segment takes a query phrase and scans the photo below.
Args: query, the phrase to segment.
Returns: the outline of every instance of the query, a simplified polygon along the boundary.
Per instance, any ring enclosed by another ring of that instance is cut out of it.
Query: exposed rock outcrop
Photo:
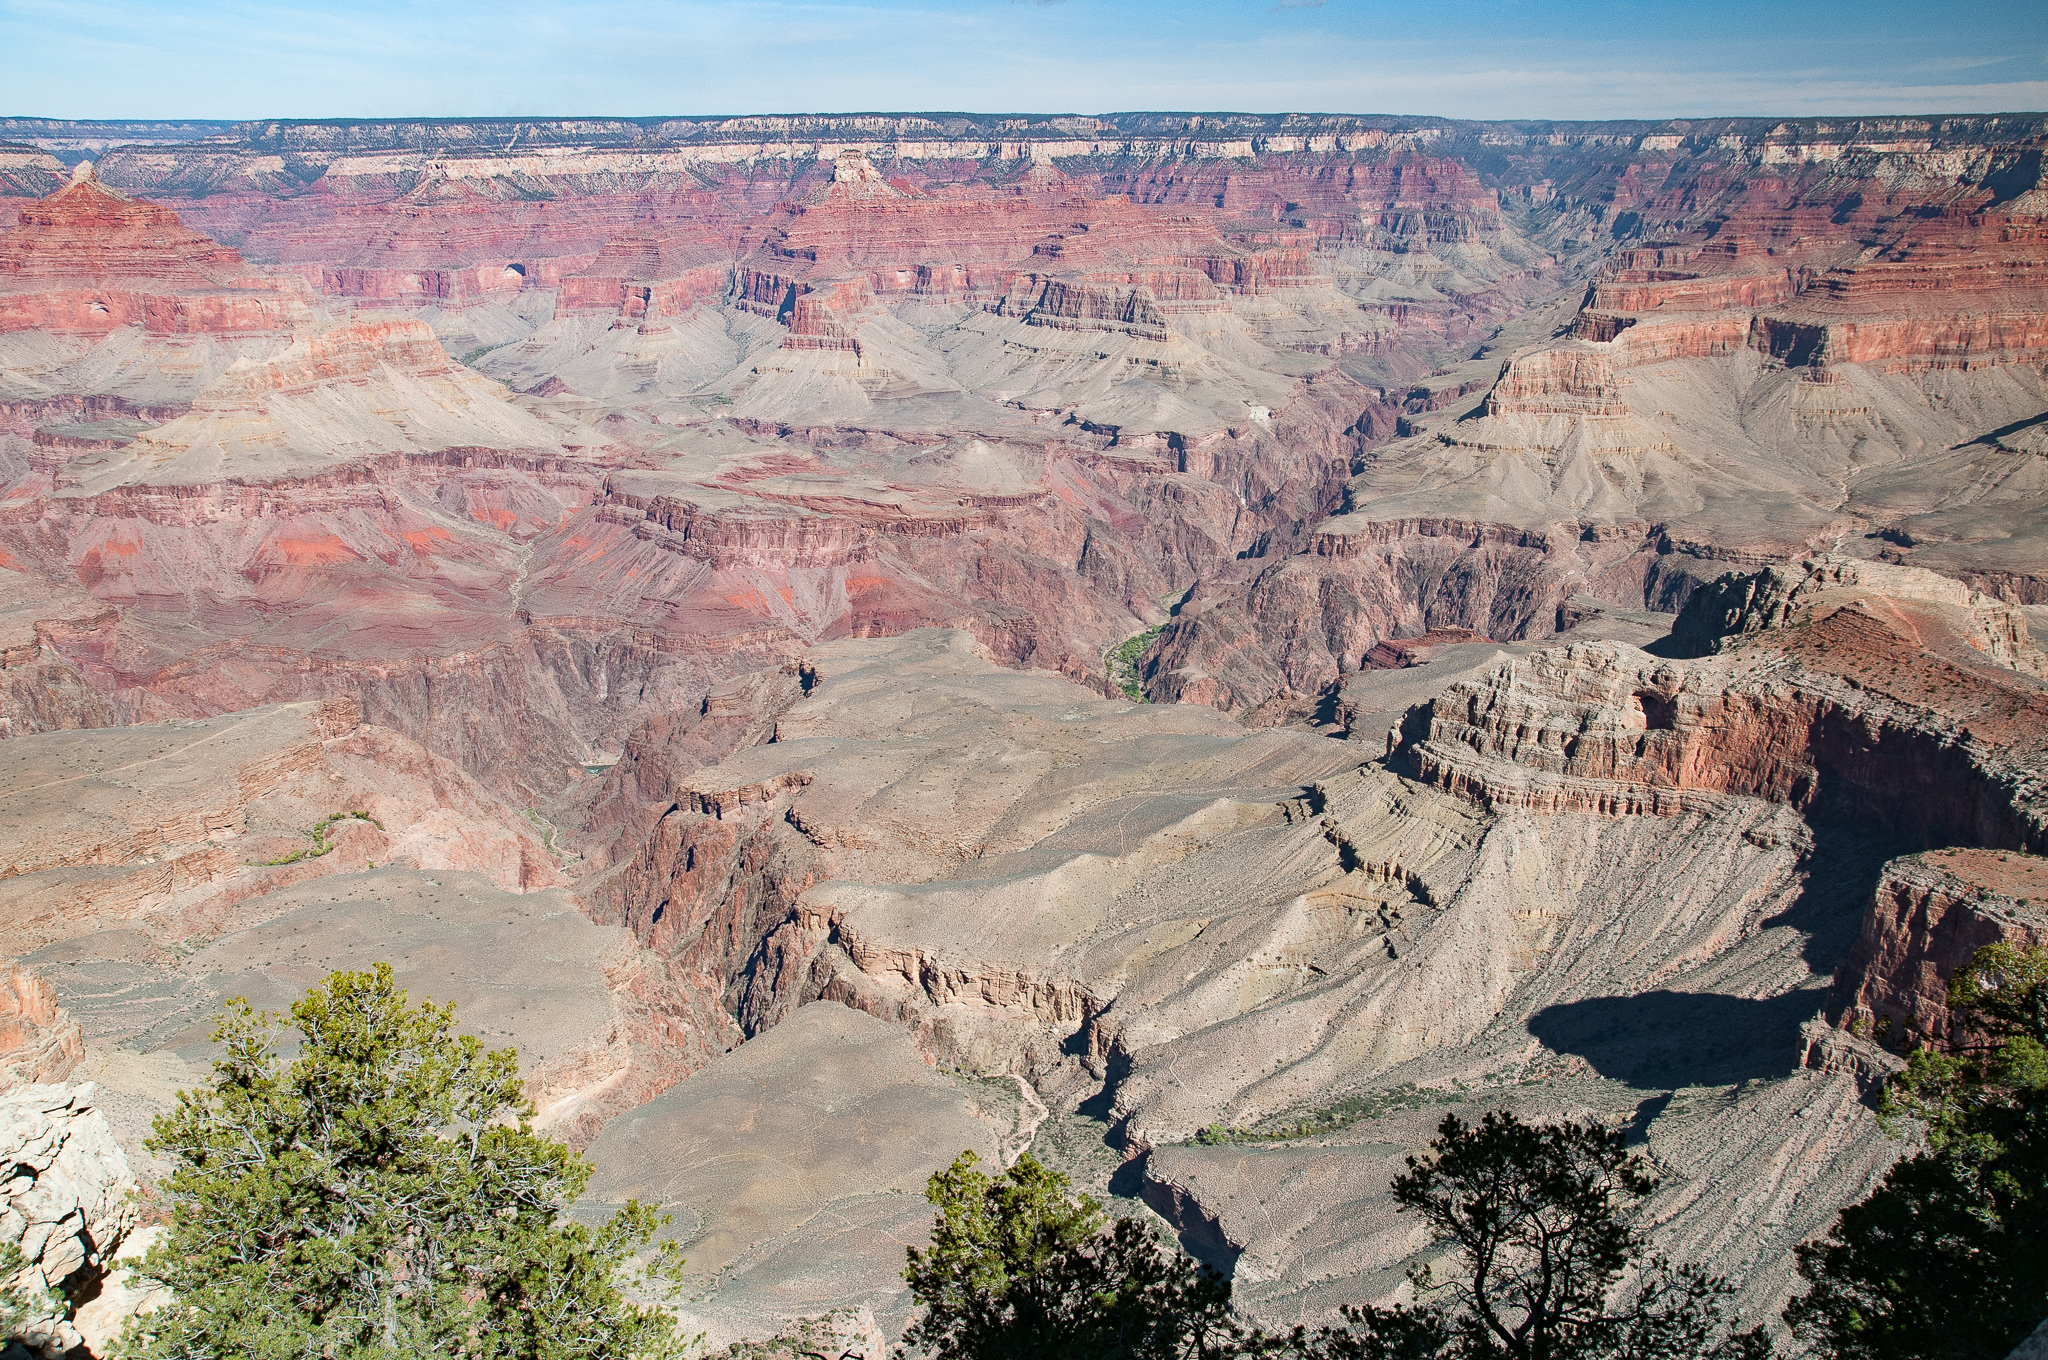
[[[0,330],[100,334],[133,325],[151,334],[274,334],[313,315],[305,292],[250,268],[236,252],[187,229],[169,207],[130,198],[101,184],[84,162],[70,185],[19,212],[19,226],[0,234]]]
[[[961,1147],[1040,1147],[1101,1189],[1119,1158],[1192,1242],[1237,1265],[1237,1298],[1262,1321],[1310,1321],[1394,1287],[1422,1249],[1385,1195],[1391,1168],[1461,1101],[1627,1123],[1659,1161],[1658,1247],[1735,1277],[1748,1315],[1775,1316],[1791,1255],[1895,1155],[1862,1100],[1884,1054],[1813,1016],[1922,1024],[1970,942],[2034,927],[1982,857],[2044,850],[2047,692],[2027,610],[2048,602],[2038,117],[1517,125],[1342,117],[939,117],[289,123],[148,131],[67,190],[45,156],[0,153],[0,193],[43,193],[1,245],[0,344],[1,923],[93,1041],[181,1072],[220,996],[286,1003],[328,970],[388,958],[492,1042],[517,1041],[545,1122],[598,1152],[603,1186],[689,1206],[705,1325],[722,1342],[867,1297],[885,1334],[901,1321],[900,1248],[929,1218],[916,1186]],[[16,1009],[36,1068],[67,1053],[56,1010],[30,988]],[[1152,706],[1110,688],[1104,657],[1158,628],[1137,669]]]
[[[1983,947],[2004,942],[2021,947],[2048,945],[2048,858],[1980,849],[1944,849],[1899,859],[1886,866],[1856,945],[1837,981],[1833,1023],[1902,1047],[1917,1040],[1955,1040],[1948,1023],[1947,990],[1950,979]]]
[[[2007,1360],[2048,1360],[2048,1320],[2044,1320],[2041,1326],[2028,1336],[2011,1354]]]
[[[584,894],[600,919],[621,920],[670,960],[675,976],[719,988],[756,1038],[835,1002],[887,1020],[942,1063],[1030,1076],[1053,1108],[1101,1090],[1128,1149],[1148,1152],[1146,1176],[1188,1234],[1237,1261],[1240,1294],[1259,1317],[1319,1313],[1398,1277],[1411,1245],[1380,1230],[1396,1153],[1427,1139],[1448,1070],[1537,1114],[1620,1118],[1659,1091],[1713,1089],[1756,1135],[1742,1150],[1716,1135],[1711,1101],[1647,1116],[1662,1163],[1673,1170],[1660,1221],[1688,1253],[1738,1274],[1760,1311],[1789,1281],[1789,1249],[1880,1175],[1889,1155],[1855,1072],[1802,1065],[1804,1026],[1869,901],[1859,861],[1806,821],[1826,810],[1766,781],[1677,788],[1617,717],[1607,783],[1642,790],[1670,784],[1679,796],[1660,817],[1600,803],[1475,801],[1382,770],[1353,745],[1242,729],[1181,726],[1198,711],[1105,705],[1045,679],[1003,677],[962,643],[936,638],[815,648],[792,685],[732,693],[727,736],[745,734],[717,764],[669,781],[665,794],[650,780],[686,743],[653,744],[607,779],[662,801],[640,857],[622,856]],[[1540,659],[1583,680],[1588,752],[1601,741],[1606,709],[1628,710],[1634,690],[1592,684],[1630,650],[1610,642],[1512,660],[1497,676]],[[1468,751],[1491,778],[1532,771],[1554,745],[1544,731],[1578,718],[1533,707],[1499,729],[1523,740]],[[1269,1147],[1200,1148],[1186,1141],[1216,1123],[1256,1143],[1271,1128]],[[1653,682],[1656,670],[1720,666],[1635,655]],[[1302,1233],[1260,1206],[1299,1201]],[[1320,1145],[1285,1132],[1296,1119],[1319,1130]],[[1986,675],[2033,682],[1979,658]],[[1313,774],[1318,747],[1342,763]],[[1809,757],[1825,785],[1842,771]]]
[[[16,1087],[61,1083],[70,1076],[83,1057],[83,1038],[79,1025],[58,1004],[55,991],[47,981],[17,963],[0,963],[0,1093]]]
[[[25,1339],[52,1360],[84,1343],[71,1315],[76,1301],[88,1294],[108,1270],[125,1237],[137,1227],[138,1212],[130,1197],[137,1185],[103,1115],[94,1106],[94,1088],[90,1085],[34,1085],[0,1093],[0,1165],[8,1169],[0,1183],[0,1240],[16,1243],[27,1263],[20,1280],[31,1290],[56,1289],[64,1311],[30,1322]]]
[[[1747,575],[1731,575],[1695,591],[1673,625],[1672,642],[1698,656],[1727,649],[1756,633],[1811,622],[1835,610],[1886,601],[1938,607],[1916,620],[1916,640],[1929,649],[1959,656],[1958,643],[1997,663],[2039,678],[2048,678],[2048,658],[2035,646],[2024,612],[2009,602],[1991,598],[1961,582],[1926,570],[1824,556]]]
[[[1692,607],[1690,633],[1714,632],[1747,643],[1706,662],[1661,661],[1615,643],[1574,646],[1510,662],[1485,680],[1454,685],[1434,701],[1415,734],[1412,756],[1422,777],[1495,806],[1669,813],[1735,794],[1806,806],[1825,796],[1879,819],[1891,832],[1917,845],[1966,843],[2039,853],[2048,843],[2048,804],[2035,774],[2048,728],[2048,687],[2033,677],[2041,667],[2018,613],[1923,572],[1821,566],[1723,583]],[[1797,594],[1771,585],[1787,575],[1813,585],[1812,610],[1751,605]]]
[[[728,1360],[886,1360],[890,1348],[869,1307],[864,1304],[794,1321],[770,1338],[733,1343],[724,1353]]]

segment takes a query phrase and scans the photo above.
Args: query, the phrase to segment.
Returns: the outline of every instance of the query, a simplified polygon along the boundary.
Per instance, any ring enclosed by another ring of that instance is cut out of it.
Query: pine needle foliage
[[[167,1184],[170,1229],[144,1261],[143,1272],[172,1290],[174,1303],[133,1323],[122,1348],[127,1360],[362,1360],[430,1356],[464,1360],[665,1360],[685,1347],[671,1316],[626,1300],[621,1275],[664,1220],[635,1202],[598,1227],[562,1219],[592,1170],[568,1148],[532,1131],[513,1049],[487,1051],[474,1036],[456,1034],[454,1008],[409,1004],[386,964],[370,971],[336,973],[280,1017],[231,1002],[213,1033],[222,1050],[209,1085],[181,1094],[175,1110],[157,1120],[150,1147],[175,1163]],[[661,1274],[680,1264],[669,1250],[655,1255]]]
[[[2048,949],[2001,944],[1986,947],[1953,976],[1948,993],[1950,1042],[1922,1045],[1886,1087],[1881,1104],[1888,1119],[1920,1122],[1927,1147],[1895,1164],[1872,1196],[1843,1210],[1827,1238],[1799,1248],[1799,1270],[1812,1287],[1789,1304],[1784,1316],[1815,1355],[1844,1360],[2001,1360],[2048,1315]]]
[[[65,1315],[66,1303],[58,1291],[27,1285],[22,1278],[28,1266],[16,1242],[0,1242],[0,1346],[8,1342],[28,1340],[40,1325]],[[39,1275],[30,1278],[41,1280]]]
[[[1427,1224],[1454,1265],[1418,1267],[1410,1277],[1423,1304],[1346,1308],[1347,1325],[1293,1338],[1296,1349],[1317,1360],[1762,1360],[1772,1349],[1760,1328],[1737,1332],[1723,1315],[1730,1286],[1695,1265],[1675,1265],[1652,1254],[1623,1211],[1657,1184],[1642,1158],[1626,1151],[1620,1131],[1574,1123],[1529,1125],[1502,1111],[1485,1115],[1476,1126],[1447,1115],[1426,1156],[1407,1158],[1407,1170],[1391,1184],[1396,1201]]]
[[[908,1346],[936,1360],[1208,1360],[1240,1354],[1248,1335],[1230,1315],[1228,1281],[1189,1259],[1128,1216],[1111,1223],[1098,1200],[1071,1192],[1067,1177],[1026,1155],[1006,1172],[989,1175],[971,1150],[929,1180],[927,1197],[939,1210],[929,1250],[909,1249],[905,1278],[924,1311],[905,1336]]]

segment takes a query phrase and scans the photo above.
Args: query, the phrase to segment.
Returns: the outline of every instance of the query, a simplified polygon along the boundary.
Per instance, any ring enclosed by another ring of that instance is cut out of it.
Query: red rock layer
[[[1764,635],[1737,652],[1742,664],[1661,662],[1602,644],[1585,644],[1510,662],[1490,680],[1453,685],[1422,715],[1411,752],[1420,777],[1491,806],[1614,814],[1672,814],[1732,794],[1805,807],[1824,797],[1882,824],[1908,843],[1981,845],[2038,853],[2048,849],[2048,806],[2025,774],[2048,758],[2048,685],[2003,667],[1949,660],[1922,648],[1916,627],[1900,612],[1857,601],[1816,621]]]
[[[1367,392],[1331,374],[1272,427],[1146,446],[1095,435],[1051,449],[1040,484],[995,497],[931,488],[873,496],[787,477],[818,466],[806,458],[736,470],[706,498],[641,492],[623,470],[575,455],[468,448],[361,458],[327,472],[253,484],[130,487],[29,501],[0,530],[0,548],[47,576],[79,580],[114,613],[50,631],[50,647],[106,695],[123,721],[218,713],[284,700],[346,694],[368,714],[506,788],[551,794],[584,778],[577,760],[593,745],[610,746],[670,703],[691,703],[724,677],[779,663],[826,637],[883,635],[934,624],[967,628],[1001,659],[1101,683],[1100,651],[1211,563],[1235,558],[1268,523],[1317,515],[1332,500],[1357,438],[1348,429]],[[425,334],[418,321],[343,326],[268,363],[247,365],[229,384],[249,403],[280,387],[335,385],[379,364],[414,373],[406,339]]]
[[[1903,1047],[1911,1036],[1950,1040],[1947,1009],[1947,983],[1981,948],[1998,942],[2024,946],[2048,944],[2048,858],[2007,852],[1964,848],[1940,850],[1896,860],[1885,866],[1855,948],[1836,980],[1832,1022]]]
[[[83,1058],[82,1029],[57,1003],[56,991],[43,978],[17,964],[0,964],[0,1087],[61,1082],[69,1076]]]
[[[1380,241],[1403,240],[1455,243],[1477,240],[1499,225],[1497,199],[1467,166],[1454,159],[1396,154],[1377,160],[1307,155],[1273,156],[1248,165],[1217,162],[1113,170],[1100,176],[1104,191],[1128,193],[1134,202],[1189,208],[1213,206],[1238,219],[1297,229],[1322,239]]]
[[[724,254],[698,240],[632,232],[611,238],[597,258],[579,272],[561,279],[557,307],[566,311],[594,310],[615,312],[634,320],[684,315],[705,301],[724,296],[731,285],[732,266]],[[525,271],[522,266],[515,271],[524,279]]]
[[[19,226],[0,234],[0,329],[98,333],[133,325],[155,334],[237,334],[277,332],[308,313],[304,300],[247,267],[236,252],[185,228],[171,209],[118,194],[87,176],[19,213]]]
[[[1782,363],[1856,363],[1902,372],[2041,364],[2048,352],[2048,192],[2042,189],[2039,151],[2018,145],[1988,149],[1963,176],[1859,175],[1848,169],[1752,178],[1726,187],[1720,211],[1702,221],[1696,206],[1702,180],[1653,198],[1645,209],[1712,234],[1626,251],[1590,292],[1572,333],[1584,339],[1610,340],[1647,315],[1742,310],[1758,313],[1748,343]]]

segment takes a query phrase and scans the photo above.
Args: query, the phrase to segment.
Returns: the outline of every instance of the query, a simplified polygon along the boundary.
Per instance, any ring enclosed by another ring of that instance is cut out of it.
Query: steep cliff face
[[[1927,572],[1826,561],[1724,581],[1688,606],[1688,623],[1708,617],[1729,629],[1712,661],[1660,661],[1614,643],[1570,646],[1510,662],[1485,680],[1451,685],[1415,723],[1412,753],[1421,777],[1492,805],[1668,814],[1733,794],[1803,807],[1825,800],[1880,821],[1899,842],[1932,845],[1966,843],[2039,853],[2048,835],[2048,814],[2024,771],[2039,758],[2048,694],[2039,677],[2041,657],[2026,641],[2002,658],[1990,653],[1983,616],[2025,629],[2016,612]],[[1724,609],[1718,601],[1799,598],[1803,609]]]
[[[1982,947],[2002,943],[2025,947],[2048,944],[2048,860],[2038,856],[1969,848],[1953,848],[1902,858],[1886,865],[1853,952],[1836,981],[1831,1019],[1839,1026],[1901,1047],[1912,1042],[1961,1038],[1950,1032],[1947,1003],[1948,982]]]
[[[83,1056],[83,1037],[79,1025],[59,1005],[55,991],[45,979],[17,964],[9,963],[0,975],[0,1092],[14,1087],[60,1083],[69,1077]]]
[[[0,913],[92,1045],[183,1052],[220,996],[284,1002],[330,968],[396,958],[414,986],[519,1043],[548,1126],[617,1156],[607,1185],[678,1198],[719,1243],[705,1307],[733,1335],[773,1297],[842,1302],[888,1286],[923,1209],[865,1186],[789,1195],[774,1229],[735,1227],[733,1176],[633,1139],[733,1139],[724,1098],[806,1062],[839,1083],[796,1138],[765,1116],[737,1164],[859,1166],[886,1139],[907,1188],[966,1144],[1067,1155],[1099,1186],[1128,1152],[1161,1212],[1238,1265],[1238,1297],[1262,1319],[1314,1318],[1390,1287],[1426,1247],[1393,1217],[1385,1182],[1455,1097],[1632,1124],[1664,1168],[1659,1247],[1732,1273],[1759,1317],[1785,1292],[1792,1249],[1871,1183],[1892,1153],[1861,1098],[1883,1061],[1863,1022],[1926,1023],[1967,946],[2034,927],[2015,877],[2043,847],[2042,523],[2038,119],[1723,120],[1549,128],[1392,119],[1139,115],[1055,120],[878,117],[247,125],[108,154],[101,186],[0,157],[0,192],[45,193],[1,244],[0,410],[0,759],[14,764]],[[19,1049],[64,1059],[56,1011],[22,991]],[[1137,669],[1154,705],[1124,703],[1105,653],[1158,628]]]
[[[1772,630],[1804,626],[1851,605],[1880,609],[1911,629],[1912,639],[1925,649],[1965,661],[1985,660],[2037,678],[2048,678],[2023,610],[2006,601],[1991,598],[1961,582],[1926,570],[1830,557],[1768,568],[1752,575],[1731,575],[1696,591],[1673,625],[1673,644],[1697,655],[1738,648],[1744,641]]]
[[[1059,826],[1156,788],[1162,776],[1214,787],[1274,782],[1328,768],[1342,753],[1316,738],[1277,734],[1236,744],[1233,725],[1198,709],[1143,710],[1095,699],[1062,680],[1002,673],[962,634],[920,632],[893,643],[842,643],[811,650],[799,675],[727,689],[687,733],[649,734],[610,775],[599,813],[615,826],[655,823],[643,842],[622,835],[608,852],[613,865],[576,889],[597,920],[624,925],[712,995],[721,995],[750,1033],[772,1026],[801,1004],[822,995],[908,1026],[927,1052],[946,1061],[1029,1074],[1060,1063],[1060,1048],[1104,1000],[1045,953],[1087,916],[1088,875],[1033,908],[1045,939],[997,944],[993,958],[973,942],[983,927],[962,902],[959,939],[945,944],[911,928],[933,906],[913,890],[865,890],[859,884],[913,884],[952,877],[974,864],[1030,863],[1035,843]],[[685,774],[679,755],[703,756],[731,743],[719,762]],[[1167,795],[1202,823],[1200,794]]]
[[[918,636],[814,647],[799,670],[724,689],[693,721],[646,734],[611,775],[595,816],[623,830],[578,895],[597,919],[624,924],[699,996],[720,996],[750,1035],[773,1034],[813,1006],[847,1005],[900,1027],[938,1064],[1029,1077],[1049,1107],[1100,1104],[1175,1214],[1240,1254],[1239,1288],[1259,1317],[1319,1312],[1382,1287],[1415,1244],[1384,1231],[1387,1144],[1419,1144],[1448,1074],[1534,1112],[1625,1115],[1666,1087],[1722,1090],[1755,1136],[1740,1157],[1691,1104],[1643,1116],[1675,1182],[1663,1232],[1743,1279],[1759,1309],[1787,1287],[1790,1248],[1879,1172],[1888,1154],[1851,1073],[1800,1067],[1801,1032],[1866,900],[1793,803],[1724,787],[1667,805],[1493,803],[1391,773],[1357,746],[1296,732],[1253,732],[1191,706],[1111,705],[1055,680],[998,672],[963,637]],[[1506,786],[1537,759],[1520,748],[1475,756]],[[1298,1216],[1259,1218],[1300,1175],[1318,1177]],[[1212,1124],[1238,1128],[1254,1148],[1195,1148],[1189,1140]],[[1733,1201],[1735,1183],[1768,1187],[1767,1205]],[[1584,646],[1551,657],[1591,680]],[[1637,767],[1624,777],[1654,789],[1660,777]],[[1311,1146],[1285,1132],[1302,1123],[1319,1132]],[[1589,713],[1614,701],[1586,690]],[[1331,1116],[1349,1098],[1365,1115]]]
[[[1628,607],[1672,608],[1723,568],[1845,545],[1862,556],[1926,565],[2017,603],[2036,599],[2048,562],[2040,532],[2043,485],[2033,459],[1999,443],[2001,432],[2026,429],[2048,400],[2038,378],[2038,159],[2020,146],[1963,147],[1900,129],[1858,135],[1786,148],[1771,138],[1730,157],[1764,167],[1739,175],[1681,135],[1661,190],[1627,201],[1615,249],[1558,330],[1507,328],[1484,401],[1456,403],[1439,418],[1401,417],[1402,440],[1377,450],[1350,486],[1344,514],[1268,551],[1280,561],[1211,582],[1202,617],[1169,629],[1151,665],[1153,693],[1252,710],[1310,705],[1378,639],[1459,625],[1505,638],[1542,637],[1564,595],[1581,588]],[[1505,537],[1519,542],[1504,600],[1478,550]],[[1449,532],[1473,545],[1472,557],[1446,564],[1440,546],[1417,541]],[[1654,136],[1637,147],[1647,174],[1664,155]],[[1358,558],[1329,561],[1331,542],[1360,545]]]
[[[737,653],[759,665],[783,642],[933,623],[968,625],[1010,660],[1087,675],[1105,646],[1157,619],[1158,600],[1197,588],[1147,666],[1153,694],[1275,715],[1307,710],[1386,638],[1448,625],[1504,638],[1541,637],[1571,592],[1666,608],[1724,566],[1806,552],[1953,478],[1918,466],[1957,442],[1937,412],[1900,417],[1899,403],[1933,401],[1916,374],[1816,362],[1770,327],[1801,298],[1913,299],[1868,246],[1880,184],[1892,232],[1942,213],[1946,233],[2025,233],[2024,164],[1967,119],[1919,141],[1897,128],[1722,125],[1554,144],[1488,130],[1516,181],[1488,186],[1456,150],[1473,131],[1344,119],[1299,132],[1253,120],[1245,137],[1098,120],[1082,136],[1049,124],[1004,142],[971,120],[883,145],[871,125],[797,122],[767,133],[749,124],[665,124],[628,148],[605,123],[575,124],[578,148],[483,155],[479,146],[437,158],[384,133],[246,130],[301,150],[134,149],[107,162],[118,182],[168,193],[261,258],[288,263],[333,295],[414,304],[448,342],[530,399],[482,402],[460,372],[407,351],[383,366],[411,381],[391,430],[391,394],[351,373],[255,399],[241,388],[281,381],[274,353],[207,397],[188,425],[149,434],[99,478],[144,459],[217,477],[242,454],[282,466],[446,446],[583,454],[682,472],[697,523],[814,540],[812,528],[714,503],[733,490],[819,515],[893,520],[904,559],[866,593],[820,577],[807,547],[753,552],[762,582],[713,581],[681,631],[727,635],[716,615],[747,599]],[[609,750],[646,713],[590,693],[589,673],[656,675],[672,653],[643,644],[651,610],[624,601],[604,614],[551,602],[547,636],[500,617],[480,646],[542,657],[566,711],[596,700],[605,717],[573,722],[579,743]],[[932,467],[841,456],[849,447],[926,449],[935,430],[1036,446],[998,494],[1014,498],[1074,442],[1118,453],[1037,487],[1061,502],[1056,532],[987,504],[978,467],[934,498]],[[525,538],[589,500],[468,483],[436,492]],[[1893,535],[1935,559],[1978,556],[1976,584],[2028,596],[2024,533],[1977,552],[1931,526]],[[1613,268],[1581,294],[1599,156],[1626,144]],[[628,513],[590,524],[622,577],[599,584],[550,553],[533,573],[552,596],[622,593]],[[781,448],[783,478],[702,460],[724,409]],[[1999,427],[2035,398],[2016,359],[1945,407]],[[345,572],[379,554],[324,524],[305,533]],[[2029,289],[2018,237],[2013,268],[1986,266],[1948,291]],[[2026,481],[1985,466],[1970,479],[2022,516]],[[127,228],[80,210],[72,234],[111,247]],[[1873,430],[1897,451],[1884,471],[1844,471],[1848,440],[1867,469]],[[1429,371],[1466,337],[1487,337],[1491,355]],[[521,782],[559,788],[568,764],[553,753]],[[922,547],[960,531],[975,565]],[[1865,510],[1835,494],[1845,476],[1871,484]],[[1579,301],[1575,317],[1523,309],[1546,296]],[[697,692],[732,669],[674,678]],[[451,579],[432,593],[475,597],[472,584]],[[306,193],[277,193],[286,162]],[[1179,480],[1142,475],[1159,457]],[[1078,565],[1089,588],[1059,590]]]

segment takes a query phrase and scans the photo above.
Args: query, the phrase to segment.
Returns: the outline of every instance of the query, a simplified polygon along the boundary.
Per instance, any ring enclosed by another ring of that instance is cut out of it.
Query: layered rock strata
[[[385,959],[495,1042],[517,1041],[548,1123],[596,1150],[606,1194],[650,1193],[686,1210],[703,1324],[723,1341],[866,1296],[899,1323],[890,1256],[926,1217],[837,1173],[886,1152],[901,1191],[969,1144],[1007,1158],[1028,1142],[1096,1186],[1139,1187],[1268,1322],[1310,1321],[1393,1288],[1426,1247],[1391,1210],[1385,1182],[1446,1109],[1469,1103],[1629,1123],[1667,1173],[1651,1213],[1660,1247],[1737,1277],[1748,1313],[1773,1316],[1794,1246],[1867,1188],[1893,1154],[1862,1101],[1883,1052],[1810,1018],[1925,1025],[1959,954],[1988,932],[2018,939],[2032,908],[1984,857],[2041,852],[2040,457],[2038,120],[1956,118],[1514,127],[1422,120],[1145,116],[1052,120],[860,118],[255,126],[103,157],[110,183],[61,189],[0,240],[48,325],[0,334],[0,750],[20,777],[0,915],[91,1043],[84,1065],[157,1094],[204,1053],[205,1011],[226,994],[280,1005],[333,969]],[[1107,699],[1106,655],[1159,627],[1138,668],[1156,707]],[[1,192],[53,192],[49,164],[0,155]],[[729,1111],[777,1085],[789,1097],[736,1133]],[[113,325],[116,286],[162,303]]]
[[[2047,568],[2037,459],[1999,442],[2028,428],[2047,401],[2028,318],[2039,315],[2037,160],[2015,147],[1947,161],[1894,149],[1831,158],[1830,169],[1728,188],[1707,208],[1698,194],[1712,174],[1695,164],[1691,186],[1629,209],[1649,241],[1618,247],[1557,336],[1506,329],[1487,395],[1428,421],[1403,417],[1403,439],[1376,451],[1347,491],[1345,512],[1290,543],[1264,544],[1265,561],[1209,582],[1151,660],[1150,692],[1249,711],[1274,702],[1300,710],[1354,669],[1376,641],[1454,625],[1513,640],[1545,636],[1559,603],[1576,590],[1632,607],[1670,608],[1723,569],[1827,548],[1935,568],[2012,603],[2033,601]]]
[[[1984,947],[2001,943],[2026,948],[2048,944],[2048,858],[1982,849],[1946,849],[1903,858],[1887,865],[1852,955],[1836,982],[1838,1001],[1832,1020],[1843,1028],[1880,1037],[1895,1046],[1960,1038],[1950,1031],[1947,990],[1950,979]]]
[[[1351,742],[1189,723],[1194,713],[1057,697],[1058,682],[996,676],[962,639],[837,644],[814,649],[796,671],[731,687],[693,721],[643,734],[590,814],[621,833],[579,894],[598,919],[621,922],[759,1036],[833,1002],[902,1026],[934,1061],[1031,1080],[1050,1111],[1033,1136],[1046,1155],[1091,1165],[1078,1107],[1102,1108],[1157,1207],[1195,1248],[1233,1267],[1244,1305],[1265,1321],[1315,1320],[1343,1302],[1390,1292],[1423,1243],[1399,1232],[1385,1183],[1448,1105],[1473,1099],[1543,1117],[1635,1119],[1670,1177],[1653,1210],[1661,1242],[1736,1276],[1759,1316],[1791,1285],[1790,1249],[1873,1183],[1893,1154],[1863,1099],[1885,1059],[1813,1037],[1841,964],[1913,989],[1924,929],[1903,923],[1866,968],[1865,917],[1883,865],[1902,843],[2041,849],[2038,736],[2048,725],[2023,617],[1926,572],[1818,559],[1701,591],[1669,649],[1709,656],[1652,656],[1616,640],[1511,654],[1410,712],[1387,755],[1377,728]],[[1457,635],[1439,641],[1445,662],[1495,645]],[[1715,1132],[1732,1117],[1755,1133],[1739,1147]],[[1579,603],[1573,621],[1597,629],[1601,612]]]
[[[58,1004],[56,993],[47,981],[18,964],[8,963],[0,977],[0,1092],[13,1087],[58,1084],[70,1076],[83,1056],[83,1037],[79,1025]]]
[[[1718,805],[1729,793],[1803,807],[1822,799],[1846,800],[1908,842],[1937,845],[1961,842],[2038,853],[2048,846],[2048,809],[2035,770],[2048,728],[2048,689],[2038,677],[2042,663],[2017,612],[1927,573],[1824,563],[1725,581],[1696,597],[1674,638],[1699,616],[1716,616],[1731,629],[1711,661],[1662,661],[1613,643],[1565,647],[1512,661],[1484,680],[1456,683],[1434,700],[1406,750],[1421,777],[1489,805],[1660,814]],[[1721,609],[1724,599],[1767,600],[1782,589],[1788,575],[1814,589],[1806,609],[1772,615],[1770,607]]]
[[[90,1294],[110,1266],[125,1237],[138,1226],[138,1211],[131,1197],[137,1186],[124,1155],[94,1103],[94,1087],[39,1083],[0,1094],[0,1163],[9,1169],[0,1183],[0,1240],[17,1245],[26,1263],[18,1281],[32,1297],[48,1291],[62,1310],[26,1319],[22,1340],[48,1358],[72,1353],[85,1343],[72,1316],[72,1300]]]
[[[161,205],[131,198],[100,183],[84,162],[70,185],[19,212],[19,227],[0,233],[0,331],[100,334],[131,326],[153,335],[277,333],[312,314],[306,298],[284,284],[248,267],[236,252],[184,227],[174,211]]]

